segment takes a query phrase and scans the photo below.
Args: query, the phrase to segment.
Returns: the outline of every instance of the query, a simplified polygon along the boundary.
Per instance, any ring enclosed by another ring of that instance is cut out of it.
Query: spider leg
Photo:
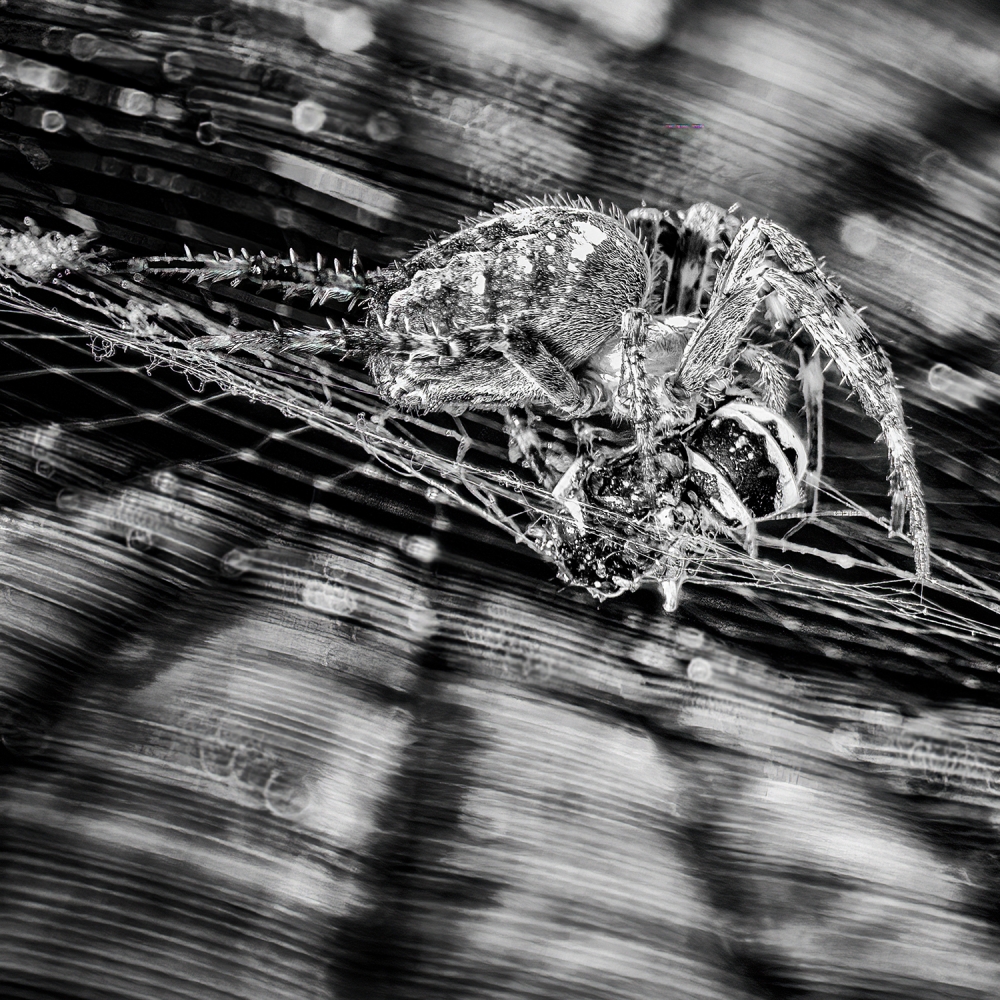
[[[803,351],[796,347],[799,358],[799,379],[803,396],[806,421],[807,468],[806,477],[806,485],[812,495],[811,513],[815,515],[818,510],[824,451],[823,432],[823,405],[825,381],[822,362],[819,355],[815,354],[807,360]]]
[[[366,277],[360,269],[360,262],[355,254],[350,271],[343,270],[336,259],[333,267],[326,267],[323,258],[319,256],[313,261],[300,258],[290,249],[287,258],[269,257],[262,253],[252,256],[245,251],[237,254],[230,250],[228,256],[203,254],[193,255],[188,249],[187,256],[162,256],[131,259],[116,266],[117,270],[127,269],[132,275],[142,272],[160,277],[178,277],[183,281],[194,281],[198,284],[216,284],[227,282],[234,287],[246,282],[256,285],[262,290],[281,288],[285,299],[296,296],[311,295],[312,304],[324,304],[328,301],[348,302],[367,291]]]
[[[634,430],[642,479],[650,491],[654,493],[654,455],[655,451],[654,432],[659,414],[658,407],[648,382],[645,356],[649,316],[643,309],[630,309],[623,312],[622,321],[621,367],[615,409],[625,415]]]
[[[922,580],[930,576],[930,547],[925,504],[901,404],[887,356],[863,320],[821,268],[805,244],[771,221],[752,219],[743,224],[717,273],[712,308],[750,288],[764,300],[764,317],[776,328],[789,330],[795,320],[811,337],[816,348],[835,361],[868,415],[879,422],[889,455],[891,503],[890,533],[901,535],[908,510],[917,577]],[[800,372],[811,434],[815,436],[814,454],[816,489],[821,466],[822,418],[821,371],[806,365]],[[712,332],[703,328],[692,340],[684,359],[690,370],[681,374],[680,383],[696,383],[704,378],[705,339]],[[724,345],[719,345],[717,356],[721,358]]]
[[[565,417],[582,417],[593,413],[607,404],[595,382],[578,380],[545,346],[536,335],[525,329],[514,329],[502,340],[492,345],[520,375],[534,386],[534,391],[549,408]]]
[[[741,225],[717,271],[713,293],[713,306],[717,298],[730,294],[739,287],[745,284],[752,275],[766,265],[765,246],[758,219],[752,218]]]
[[[700,317],[657,316],[648,320],[644,353],[648,388],[656,398],[662,397],[664,380],[678,368],[685,347],[701,321]],[[581,382],[594,384],[594,389],[611,402],[611,414],[625,420],[630,420],[629,414],[622,409],[618,394],[621,381],[623,358],[623,343],[620,336],[605,345],[603,349],[591,357],[583,368],[573,373]]]
[[[793,275],[820,273],[819,265],[805,244],[774,223],[753,218],[743,224],[719,270],[715,293],[727,294],[740,285],[759,278],[769,266],[768,251]],[[825,381],[821,359],[816,355],[807,361],[803,351],[796,346],[800,362],[798,375],[804,399],[808,459],[806,484],[812,495],[812,513],[817,512],[823,461],[823,394]],[[798,319],[781,298],[773,294],[764,294],[765,317],[774,328],[786,330]]]
[[[536,382],[511,365],[503,356],[488,357],[474,356],[425,359],[410,359],[407,355],[384,352],[373,356],[369,368],[379,394],[408,409],[433,412],[449,409],[456,412],[468,409],[501,412],[509,405],[551,407],[551,401]]]
[[[767,349],[749,344],[742,348],[739,357],[757,373],[758,393],[765,406],[779,413],[783,413],[787,407],[788,395],[788,374],[782,361]]]
[[[674,400],[668,400],[668,422],[675,424],[684,422],[692,416],[693,406],[703,394],[721,394],[729,380],[734,361],[742,349],[746,334],[760,306],[760,291],[756,282],[748,282],[722,295],[715,294],[711,309],[687,344],[679,368],[667,393]]]
[[[907,511],[909,515],[917,578],[923,580],[930,577],[930,548],[926,509],[911,441],[906,428],[901,402],[888,358],[871,331],[835,285],[824,275],[813,260],[813,270],[793,273],[776,268],[768,268],[761,277],[780,296],[784,310],[792,313],[812,339],[815,346],[834,361],[858,398],[865,413],[879,423],[889,456],[891,504],[890,534],[902,535]],[[798,253],[793,257],[789,251],[790,258],[801,268],[805,262]]]
[[[230,327],[225,334],[192,338],[187,345],[195,349],[217,349],[233,350],[238,349],[309,353],[339,353],[346,356],[367,358],[381,347],[382,337],[377,329],[353,324],[344,324],[327,328],[286,328],[243,330]]]
[[[768,220],[750,220],[756,223],[761,234],[767,241],[783,265],[791,274],[806,274],[814,272],[823,277],[819,264],[804,242],[795,237],[785,229],[777,224]]]

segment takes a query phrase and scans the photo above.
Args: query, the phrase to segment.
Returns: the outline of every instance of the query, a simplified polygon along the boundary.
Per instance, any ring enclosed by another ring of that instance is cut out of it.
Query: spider
[[[929,578],[930,552],[924,499],[889,360],[865,323],[801,241],[773,222],[752,218],[742,223],[733,213],[702,202],[677,215],[644,205],[626,215],[576,198],[503,204],[391,267],[363,274],[356,253],[351,271],[298,260],[242,255],[139,259],[128,262],[131,271],[172,272],[203,282],[250,280],[289,295],[311,292],[313,303],[362,301],[367,318],[363,326],[345,323],[343,329],[278,331],[276,345],[280,350],[337,351],[364,360],[382,397],[402,407],[425,411],[536,409],[570,420],[608,414],[627,423],[636,447],[632,458],[649,510],[657,509],[658,470],[700,418],[736,386],[751,391],[775,421],[786,410],[789,380],[780,350],[796,352],[807,426],[805,481],[816,495],[822,466],[823,354],[836,364],[868,415],[879,423],[889,456],[891,505],[890,534],[901,534],[909,513],[917,580]],[[557,486],[525,421],[508,418],[514,444],[546,485]],[[201,347],[252,346],[271,335],[235,333],[200,339]]]

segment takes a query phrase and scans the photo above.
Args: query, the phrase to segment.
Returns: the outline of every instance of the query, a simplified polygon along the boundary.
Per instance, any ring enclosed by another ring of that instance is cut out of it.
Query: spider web
[[[275,319],[322,326],[323,318],[242,289],[177,286],[134,275],[115,275],[96,257],[71,247],[60,263],[77,268],[50,279],[45,272],[58,237],[7,239],[0,288],[6,319],[3,339],[25,367],[3,376],[7,400],[30,400],[32,378],[43,371],[97,394],[116,415],[78,421],[71,431],[84,437],[132,423],[167,428],[197,439],[215,454],[201,461],[206,467],[235,459],[311,487],[317,495],[356,494],[359,480],[451,514],[473,515],[516,542],[539,552],[538,527],[571,521],[568,511],[511,458],[502,418],[489,414],[423,416],[394,410],[378,397],[361,371],[325,357],[276,353],[262,348],[235,352],[192,346],[193,338],[227,331],[231,322],[262,328]],[[825,621],[815,641],[825,653],[838,648],[838,637],[898,653],[901,648],[944,669],[986,667],[982,646],[999,647],[998,592],[975,576],[989,556],[967,544],[953,560],[934,553],[934,584],[916,588],[905,540],[888,539],[888,522],[825,481],[818,516],[789,515],[760,523],[759,554],[752,558],[733,542],[709,536],[692,539],[688,579],[743,597],[750,617],[791,629],[802,614]],[[172,398],[150,408],[148,391],[138,394],[125,383],[143,378],[151,375]],[[549,419],[536,425],[542,436],[573,448],[572,429]],[[225,426],[234,422],[260,435],[257,445],[231,444]],[[23,435],[6,443],[7,450],[37,456],[39,438]],[[622,545],[630,525],[604,521],[607,540]],[[184,375],[188,392],[156,377],[165,371]],[[834,408],[835,422],[850,422],[852,409],[845,402]],[[234,400],[249,400],[251,417],[231,409]],[[283,414],[292,429],[273,427],[274,410]],[[121,375],[111,390],[105,374]]]
[[[518,73],[502,84],[526,127],[499,143],[489,132],[468,128],[452,141],[450,93],[418,65],[402,73],[378,53],[333,59],[299,43],[299,20],[291,17],[281,46],[204,30],[171,12],[144,15],[140,33],[130,8],[102,7],[101,28],[138,56],[133,64],[79,59],[63,50],[65,25],[94,26],[91,8],[67,2],[54,14],[56,31],[17,33],[18,52],[7,52],[1,82],[14,106],[0,222],[17,227],[26,210],[50,229],[96,230],[125,257],[177,253],[185,239],[200,249],[238,245],[271,253],[292,239],[301,250],[358,252],[381,264],[408,252],[416,242],[509,195],[588,189],[634,204],[656,176],[665,182],[657,197],[681,197],[674,175],[703,197],[708,179],[615,111],[627,127],[601,156],[602,172],[584,183],[558,136],[577,134],[588,109],[603,105],[609,87],[566,79],[550,94],[551,67]],[[38,477],[105,490],[147,474],[214,477],[227,473],[254,502],[275,501],[279,481],[308,496],[309,513],[329,518],[343,504],[367,533],[382,514],[422,524],[438,537],[481,542],[508,562],[536,547],[533,526],[567,520],[567,512],[511,458],[501,418],[490,414],[424,417],[393,411],[378,398],[361,370],[325,358],[192,350],[189,338],[228,330],[233,318],[248,327],[324,325],[324,317],[242,288],[211,288],[74,273],[51,282],[10,258],[0,273],[3,322],[4,476],[15,496],[38,497]],[[915,672],[930,667],[972,687],[991,674],[1000,637],[996,561],[1000,538],[987,512],[1000,498],[1000,466],[982,462],[996,436],[992,426],[949,416],[923,379],[906,384],[907,419],[914,430],[932,514],[933,584],[916,592],[907,542],[887,537],[885,456],[871,426],[834,388],[827,400],[827,475],[818,518],[778,520],[760,525],[759,559],[722,538],[697,538],[681,612],[728,637],[782,649],[793,634],[798,647],[867,665],[884,650]],[[392,146],[399,123],[384,107],[421,115],[429,147]],[[913,333],[886,310],[871,323],[903,361]],[[659,122],[662,100],[644,85],[614,95]],[[468,69],[471,93],[494,94],[496,76]],[[552,567],[522,558],[518,571],[553,580]],[[572,429],[551,422],[538,430],[573,446]],[[301,114],[325,108],[329,125],[313,131]],[[266,485],[253,494],[246,483],[256,477]],[[566,601],[589,599],[568,587]],[[142,543],[142,525],[127,529]]]

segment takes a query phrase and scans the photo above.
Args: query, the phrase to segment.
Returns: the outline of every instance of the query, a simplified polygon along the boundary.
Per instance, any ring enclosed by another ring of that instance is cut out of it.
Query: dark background
[[[1000,232],[1000,16],[975,4],[693,3],[584,0],[217,4],[5,3],[0,9],[0,215],[6,226],[30,218],[135,255],[217,247],[359,253],[380,265],[500,199],[560,192],[679,208],[704,199],[777,219],[823,255],[893,357],[930,505],[933,549],[964,587],[928,591],[926,619],[898,588],[833,602],[828,595],[694,581],[673,617],[646,591],[603,605],[557,584],[551,569],[498,531],[300,422],[127,352],[99,362],[75,331],[11,315],[3,328],[0,385],[0,996],[21,998],[262,997],[994,997],[1000,994],[997,893],[1000,889],[997,567]],[[876,430],[831,389],[828,477],[861,505],[885,514],[885,461]]]

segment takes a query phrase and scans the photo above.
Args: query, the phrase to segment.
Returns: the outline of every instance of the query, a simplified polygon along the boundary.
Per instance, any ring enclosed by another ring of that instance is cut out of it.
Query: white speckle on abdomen
[[[574,244],[570,254],[573,259],[585,260],[595,248],[607,238],[608,234],[591,223],[584,221],[576,221],[572,224],[579,232],[572,235]]]
[[[572,273],[577,273],[579,266],[576,261],[585,261],[598,245],[606,239],[608,234],[591,223],[584,221],[575,221],[571,224],[577,232],[571,232],[572,245],[567,264],[568,270]]]

